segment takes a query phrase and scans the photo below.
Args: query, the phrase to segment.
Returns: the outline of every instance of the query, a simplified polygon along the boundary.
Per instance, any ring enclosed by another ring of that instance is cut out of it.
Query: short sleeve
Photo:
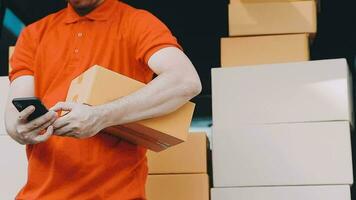
[[[35,57],[37,46],[37,42],[35,33],[28,28],[30,27],[26,27],[21,33],[17,41],[14,52],[11,58],[10,57],[10,62],[12,69],[9,75],[9,78],[11,82],[17,78],[24,75],[34,75],[34,67],[33,65]]]
[[[164,24],[156,17],[150,13],[142,10],[137,11],[133,21],[132,21],[134,41],[135,41],[136,53],[136,59],[147,64],[149,59],[154,53],[163,48],[168,47],[176,47],[182,50],[182,48],[178,43],[176,38],[172,34],[165,24]]]

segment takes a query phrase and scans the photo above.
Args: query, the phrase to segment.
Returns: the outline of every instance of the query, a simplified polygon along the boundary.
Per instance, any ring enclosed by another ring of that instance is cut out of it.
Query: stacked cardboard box
[[[213,189],[212,195],[212,199],[225,200],[351,200],[350,195],[350,190],[348,186],[302,186],[298,187],[273,187],[237,188],[233,188]]]
[[[183,143],[159,153],[152,152],[148,152],[148,158],[149,174],[146,189],[147,199],[158,200],[209,200],[209,189],[208,162],[208,141],[205,133],[192,133],[188,135],[188,140]]]
[[[309,60],[309,47],[308,38],[316,33],[316,4],[314,0],[296,1],[284,1],[240,0],[231,0],[229,6],[229,38],[222,38],[221,45],[221,66],[225,67],[247,65],[264,64],[288,62],[305,61]]]
[[[345,59],[330,60],[299,62],[294,63],[274,64],[227,68],[216,68],[212,70],[213,124],[213,160],[214,188],[212,192],[212,200],[229,199],[275,200],[290,199],[302,200],[306,199],[321,200],[327,199],[344,200],[350,200],[349,186],[353,183],[353,178],[350,133],[350,123],[352,123],[352,115],[350,73]]]

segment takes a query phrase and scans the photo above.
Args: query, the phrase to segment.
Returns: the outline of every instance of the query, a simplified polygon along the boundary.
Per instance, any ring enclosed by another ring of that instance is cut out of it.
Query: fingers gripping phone
[[[19,112],[21,112],[29,106],[31,106],[31,105],[35,107],[35,111],[32,114],[31,113],[27,119],[27,121],[31,121],[47,113],[48,111],[48,110],[42,103],[38,98],[34,97],[27,97],[23,98],[14,98],[12,101],[13,104]]]

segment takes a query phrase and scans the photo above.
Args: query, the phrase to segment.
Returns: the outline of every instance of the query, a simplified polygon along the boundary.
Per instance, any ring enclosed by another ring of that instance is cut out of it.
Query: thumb
[[[43,135],[39,135],[34,138],[33,140],[34,140],[36,144],[39,143],[43,142],[49,139],[53,134],[54,128],[53,126],[49,126],[46,131]]]
[[[50,110],[57,112],[58,111],[71,111],[73,109],[74,105],[73,103],[69,102],[58,102],[56,105],[49,109]]]

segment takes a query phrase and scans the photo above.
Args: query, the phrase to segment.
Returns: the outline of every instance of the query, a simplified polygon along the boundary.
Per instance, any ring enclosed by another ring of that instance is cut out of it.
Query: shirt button
[[[75,49],[74,52],[77,53],[79,52],[79,49]]]
[[[82,34],[81,32],[77,34],[78,37],[82,37],[83,36],[83,32]]]

